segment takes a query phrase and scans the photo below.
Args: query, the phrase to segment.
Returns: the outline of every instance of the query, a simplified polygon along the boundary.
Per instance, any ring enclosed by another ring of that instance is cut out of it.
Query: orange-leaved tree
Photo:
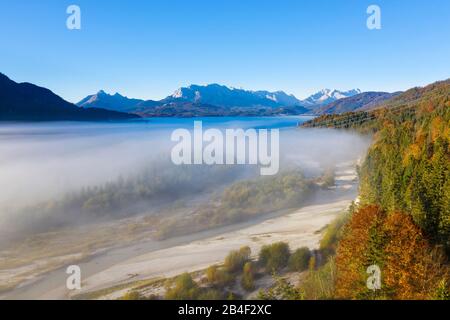
[[[382,273],[385,285],[390,293],[390,297],[394,299],[425,299],[434,298],[437,289],[442,280],[448,282],[448,267],[445,263],[443,254],[439,248],[433,248],[429,243],[425,237],[422,230],[414,224],[411,216],[400,212],[396,212],[389,215],[386,219],[384,226],[385,233],[388,240],[384,249],[385,257],[385,263]]]
[[[355,298],[363,298],[368,292],[366,285],[367,277],[366,268],[373,263],[370,258],[370,240],[372,236],[372,230],[382,223],[385,213],[377,206],[371,205],[360,209],[353,214],[349,222],[345,227],[343,236],[339,243],[336,258],[337,275],[336,284],[336,290],[335,294],[337,298],[350,299]]]
[[[385,213],[379,206],[370,205],[355,211],[345,228],[344,235],[339,244],[336,259],[336,279],[335,297],[345,299],[371,299],[375,298],[400,299],[431,299],[449,295],[449,268],[441,248],[431,245],[420,228],[414,222],[411,215],[399,212]],[[370,265],[377,265],[381,271],[381,289],[374,291],[367,286],[367,280],[370,275],[366,273]]]

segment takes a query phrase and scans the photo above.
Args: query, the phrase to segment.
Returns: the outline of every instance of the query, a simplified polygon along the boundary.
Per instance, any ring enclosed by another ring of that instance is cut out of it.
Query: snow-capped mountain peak
[[[167,101],[178,100],[222,106],[227,107],[249,107],[260,106],[264,107],[295,106],[300,106],[300,101],[292,95],[289,95],[282,91],[271,92],[267,91],[256,91],[246,90],[239,88],[234,88],[217,84],[210,84],[208,85],[192,85],[180,88],[171,95],[165,99]]]
[[[333,89],[323,89],[318,92],[312,95],[306,99],[302,101],[303,104],[309,106],[322,105],[330,103],[340,99],[347,98],[361,93],[361,89],[353,89],[348,91],[344,91]]]

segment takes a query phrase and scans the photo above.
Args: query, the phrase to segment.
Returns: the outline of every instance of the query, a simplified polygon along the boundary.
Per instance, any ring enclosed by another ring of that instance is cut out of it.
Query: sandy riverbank
[[[262,245],[280,241],[287,242],[293,248],[306,246],[310,248],[317,248],[321,235],[318,231],[332,221],[337,215],[345,210],[351,204],[347,199],[327,204],[308,206],[288,215],[268,220],[257,225],[241,230],[228,233],[212,238],[149,253],[124,261],[86,279],[83,284],[82,292],[86,292],[112,286],[129,279],[131,274],[136,276],[132,280],[161,277],[170,277],[185,272],[190,272],[203,269],[213,264],[222,262],[226,255],[231,251],[247,245],[251,248],[253,253],[257,253]]]
[[[15,290],[1,298],[22,299],[66,299],[72,296],[114,286],[119,284],[142,279],[165,277],[170,277],[186,271],[190,272],[203,269],[208,266],[222,261],[229,251],[234,250],[246,245],[250,246],[255,255],[262,245],[279,241],[286,241],[293,248],[304,246],[316,248],[321,237],[320,231],[340,213],[346,210],[357,194],[357,183],[354,164],[348,163],[338,166],[336,174],[336,187],[324,191],[315,203],[309,205],[285,215],[275,214],[271,217],[237,225],[220,228],[188,236],[156,242],[146,242],[131,246],[112,250],[79,264],[82,271],[82,290],[69,292],[65,287],[66,274],[64,268],[44,275],[40,280]]]

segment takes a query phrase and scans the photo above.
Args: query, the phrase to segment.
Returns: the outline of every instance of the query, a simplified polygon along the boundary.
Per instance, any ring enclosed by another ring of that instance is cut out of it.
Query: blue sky
[[[101,89],[114,93],[118,92],[131,97],[150,99],[161,99],[179,87],[191,84],[217,83],[249,89],[283,90],[302,98],[323,88],[397,91],[450,77],[450,0],[421,1],[413,0],[341,0],[276,0],[148,0],[144,1],[84,0],[0,0],[0,72],[19,82],[27,81],[46,87],[73,103]],[[66,29],[66,8],[72,4],[80,5],[82,15],[82,30],[71,30]],[[382,30],[369,30],[366,26],[366,8],[373,3],[379,5],[382,13]]]

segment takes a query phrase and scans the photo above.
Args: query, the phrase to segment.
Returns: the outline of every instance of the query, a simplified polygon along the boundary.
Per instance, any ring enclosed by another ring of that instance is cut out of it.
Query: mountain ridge
[[[314,110],[314,114],[338,114],[347,112],[358,111],[367,111],[376,109],[382,106],[384,102],[401,94],[403,92],[393,92],[395,93],[381,92],[370,91],[368,92],[363,92],[359,94],[349,97],[341,99],[335,101],[320,107]]]
[[[203,110],[198,113],[204,115],[204,110],[211,110],[214,105],[216,110],[210,114],[214,116],[221,115],[248,115],[258,114],[258,109],[263,114],[303,114],[308,113],[329,101],[335,101],[342,97],[348,97],[356,94],[361,91],[357,89],[346,91],[324,89],[304,100],[300,100],[292,94],[288,94],[283,91],[249,90],[233,88],[215,83],[205,85],[199,85],[193,84],[186,87],[181,87],[165,98],[158,101],[153,100],[131,99],[117,93],[113,95],[108,94],[101,90],[96,94],[88,96],[76,104],[82,108],[99,107],[119,111],[132,112],[141,115],[154,114],[156,109],[161,110],[165,109],[164,114],[168,114],[167,109],[174,110],[170,114],[174,116],[177,110],[184,113],[186,105],[190,109],[189,113],[195,117],[195,106]]]
[[[362,92],[358,89],[343,91],[333,89],[324,89],[303,100],[299,100],[293,94],[288,94],[283,91],[249,90],[233,88],[215,83],[207,85],[191,85],[187,87],[181,87],[165,98],[158,101],[129,98],[119,93],[109,94],[102,90],[87,96],[75,105],[61,98],[48,89],[29,83],[17,83],[11,80],[5,75],[0,73],[0,99],[2,103],[0,111],[0,120],[38,120],[104,120],[127,119],[135,117],[171,117],[175,116],[184,117],[213,116],[267,116],[313,114],[333,114],[361,110],[371,110],[381,105],[385,101],[395,97],[400,93],[374,92]]]
[[[76,105],[83,108],[88,108],[97,107],[115,111],[124,112],[130,111],[137,105],[145,101],[140,99],[135,99],[129,98],[118,93],[117,92],[113,95],[107,94],[104,90],[100,90],[95,94],[89,95],[77,103]]]

